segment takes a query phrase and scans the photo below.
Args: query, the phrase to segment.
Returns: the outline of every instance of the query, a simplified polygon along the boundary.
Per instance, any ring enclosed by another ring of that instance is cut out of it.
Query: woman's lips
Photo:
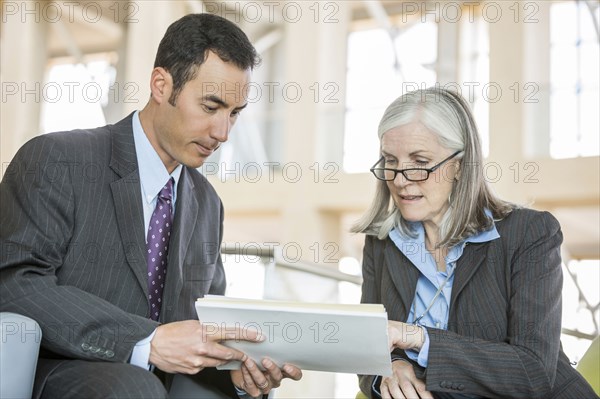
[[[399,195],[399,196],[402,201],[413,202],[418,200],[422,198],[424,196],[418,195]]]

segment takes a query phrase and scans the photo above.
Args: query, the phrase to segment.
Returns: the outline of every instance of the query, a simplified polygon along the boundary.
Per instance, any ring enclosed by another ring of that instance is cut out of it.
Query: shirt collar
[[[389,234],[390,239],[394,242],[398,249],[415,265],[419,265],[423,263],[425,247],[425,231],[421,222],[413,224],[416,233],[416,237],[403,236],[396,228],[392,229]],[[464,247],[468,243],[481,243],[491,241],[500,237],[495,225],[492,220],[492,226],[487,230],[478,233],[472,236],[468,237],[463,241],[451,247],[446,260],[451,263],[455,262],[462,255]],[[486,208],[485,213],[491,219],[492,217],[491,212]]]
[[[142,127],[138,110],[133,114],[132,125],[141,186],[144,201],[149,204],[153,201],[171,176],[174,180],[173,193],[173,202],[175,202],[178,182],[181,174],[182,166],[178,165],[170,175],[158,154],[152,146],[145,133]]]
[[[491,211],[487,207],[484,211],[486,215],[492,222],[491,227],[487,230],[480,232],[473,236],[466,238],[465,242],[479,243],[491,241],[495,239],[500,238],[500,236],[493,221],[493,217]]]

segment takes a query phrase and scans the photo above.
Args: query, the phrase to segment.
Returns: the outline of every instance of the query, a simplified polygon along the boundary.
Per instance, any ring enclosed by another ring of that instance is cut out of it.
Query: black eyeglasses
[[[400,172],[408,181],[415,182],[425,181],[429,178],[429,174],[432,173],[445,163],[452,159],[463,151],[458,151],[434,166],[430,168],[418,168],[396,169],[375,167],[384,160],[383,156],[376,162],[370,170],[377,179],[384,181],[393,181]]]

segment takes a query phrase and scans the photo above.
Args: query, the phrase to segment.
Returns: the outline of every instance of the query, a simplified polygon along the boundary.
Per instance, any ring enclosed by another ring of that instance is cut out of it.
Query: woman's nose
[[[395,177],[393,181],[394,186],[399,187],[404,187],[412,182],[408,181],[402,172],[397,172]]]

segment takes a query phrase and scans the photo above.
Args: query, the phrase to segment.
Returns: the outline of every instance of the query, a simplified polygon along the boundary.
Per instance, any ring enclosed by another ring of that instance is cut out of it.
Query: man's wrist
[[[133,349],[129,362],[130,364],[135,365],[142,368],[149,369],[151,366],[149,359],[151,350],[151,342],[157,330],[154,330],[149,336],[137,342]]]

